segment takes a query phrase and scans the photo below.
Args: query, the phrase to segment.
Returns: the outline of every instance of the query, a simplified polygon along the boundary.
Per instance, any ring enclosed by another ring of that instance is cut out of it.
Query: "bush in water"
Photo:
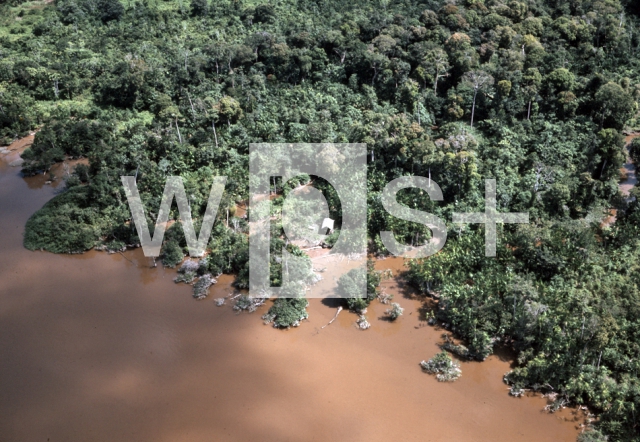
[[[385,313],[389,318],[391,321],[395,321],[398,317],[402,315],[404,310],[398,303],[392,303],[390,308],[385,311]]]
[[[451,358],[446,351],[443,351],[427,361],[421,361],[420,364],[423,370],[428,373],[436,375],[436,379],[441,382],[449,382],[454,381],[461,376],[460,364],[452,359]]]

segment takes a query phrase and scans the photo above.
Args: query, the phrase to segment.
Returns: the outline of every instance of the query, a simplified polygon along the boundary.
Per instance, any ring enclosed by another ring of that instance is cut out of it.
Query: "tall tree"
[[[468,72],[463,76],[463,81],[471,86],[473,90],[473,97],[470,126],[473,127],[475,112],[476,101],[478,93],[479,92],[484,90],[488,87],[493,84],[493,77],[484,71],[477,70]]]

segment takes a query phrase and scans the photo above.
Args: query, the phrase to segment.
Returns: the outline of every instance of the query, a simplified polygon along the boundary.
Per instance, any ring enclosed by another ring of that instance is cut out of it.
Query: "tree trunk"
[[[529,103],[528,107],[527,120],[530,120],[531,106],[532,100],[530,100]]]
[[[177,117],[175,121],[177,132],[179,139],[180,144],[182,144],[183,140],[182,142],[181,134],[179,130],[177,119]]]
[[[335,315],[333,319],[327,324],[320,328],[323,329],[335,321],[339,314],[343,309],[341,306],[339,306]]]
[[[215,140],[216,146],[217,149],[219,147],[218,144],[217,134],[215,126],[215,123],[212,119],[212,126]]]
[[[188,99],[190,103],[191,109],[195,116],[196,113],[193,103],[190,97],[190,95],[191,94],[187,93]]]
[[[606,164],[607,164],[607,160],[606,158],[603,164],[603,166],[601,170],[600,178],[602,178]]]
[[[472,108],[471,123],[471,127],[473,127],[474,117],[475,111],[475,107],[477,92],[477,87],[474,91],[474,94]]]

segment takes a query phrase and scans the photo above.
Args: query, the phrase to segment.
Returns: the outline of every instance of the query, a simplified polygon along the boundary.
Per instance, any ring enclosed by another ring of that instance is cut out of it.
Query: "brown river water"
[[[294,330],[277,330],[263,324],[260,318],[269,305],[252,314],[236,314],[229,303],[217,308],[213,299],[233,293],[232,276],[223,276],[204,301],[194,301],[189,286],[173,284],[174,271],[153,266],[140,249],[112,255],[93,251],[78,256],[25,251],[21,242],[26,220],[58,191],[39,177],[23,179],[17,167],[9,167],[0,154],[0,441],[152,441],[156,442],[243,441],[553,441],[575,441],[584,420],[583,411],[566,408],[553,415],[542,410],[548,401],[538,396],[511,398],[501,376],[511,368],[510,355],[493,356],[484,362],[462,362],[462,377],[454,383],[440,383],[420,370],[419,362],[437,354],[442,332],[420,319],[421,303],[397,277],[384,282],[384,287],[406,310],[396,322],[380,320],[386,307],[374,301],[367,315],[373,327],[363,332],[355,328],[356,316],[344,310],[332,324],[321,330],[335,315],[337,305],[329,300],[310,299],[310,319]],[[330,263],[318,288],[329,292],[334,270],[349,267],[343,262]],[[403,265],[398,259],[378,260],[378,269],[392,268],[396,275]]]

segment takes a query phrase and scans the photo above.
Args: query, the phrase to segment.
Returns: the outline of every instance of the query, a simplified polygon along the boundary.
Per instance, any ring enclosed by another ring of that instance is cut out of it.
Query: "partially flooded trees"
[[[427,361],[421,361],[420,365],[423,371],[430,374],[434,374],[439,382],[452,382],[458,379],[461,375],[460,364],[456,361],[452,360],[446,351],[443,351]]]
[[[173,268],[178,264],[184,259],[184,254],[178,242],[174,239],[170,239],[163,244],[162,251],[162,261],[164,266]]]
[[[197,299],[203,299],[208,295],[208,291],[209,287],[217,282],[210,274],[205,274],[197,280],[193,287],[193,297]]]
[[[389,319],[389,320],[394,321],[398,318],[403,314],[404,310],[398,303],[392,303],[390,308],[385,311],[385,313]]]
[[[367,262],[367,266],[366,270],[362,268],[353,269],[340,277],[338,281],[338,290],[343,298],[345,298],[349,309],[356,312],[361,312],[366,309],[371,302],[378,297],[379,291],[379,286],[383,276],[383,272],[375,270],[374,261],[370,259]],[[366,287],[366,292],[362,289]]]
[[[281,328],[298,327],[301,321],[308,318],[308,314],[306,308],[308,305],[308,300],[305,298],[278,298],[268,312],[268,313],[262,316],[266,324],[272,323],[274,327]]]

